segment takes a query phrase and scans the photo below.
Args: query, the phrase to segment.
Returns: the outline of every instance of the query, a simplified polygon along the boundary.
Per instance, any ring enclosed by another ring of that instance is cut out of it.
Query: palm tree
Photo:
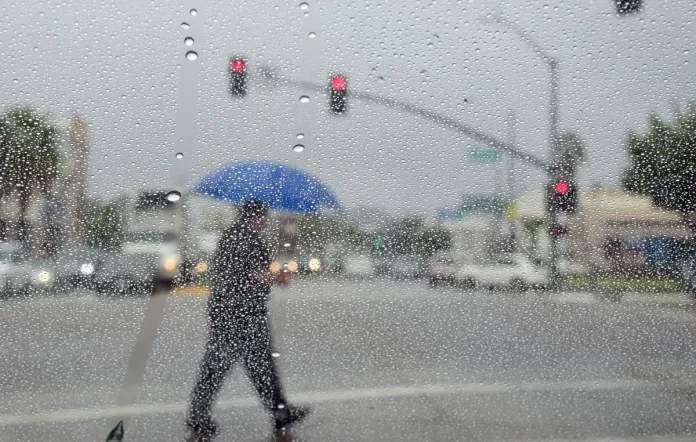
[[[58,131],[56,126],[51,123],[48,116],[40,114],[30,107],[18,107],[10,110],[0,117],[0,197],[5,197],[12,194],[16,195],[19,206],[19,216],[18,223],[20,240],[26,247],[27,243],[27,211],[33,195],[37,192],[46,194],[57,176],[59,157],[57,148],[58,142]]]

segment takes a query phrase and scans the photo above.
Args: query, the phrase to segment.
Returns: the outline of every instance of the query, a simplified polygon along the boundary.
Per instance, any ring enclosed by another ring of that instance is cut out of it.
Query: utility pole
[[[514,201],[515,197],[515,182],[514,184],[515,160],[513,157],[508,155],[506,163],[507,167],[507,175],[506,179],[507,183],[507,198],[509,202]],[[511,109],[508,114],[507,123],[508,139],[508,143],[513,146],[516,146],[516,115]]]

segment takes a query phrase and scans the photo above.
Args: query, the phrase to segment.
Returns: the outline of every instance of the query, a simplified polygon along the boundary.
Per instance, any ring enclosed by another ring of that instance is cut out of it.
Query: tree
[[[125,228],[125,215],[123,209],[123,201],[117,201],[101,204],[94,202],[89,206],[85,213],[86,241],[90,247],[99,248],[109,251],[119,250],[124,240]]]
[[[630,132],[628,139],[628,147],[631,163],[623,177],[623,184],[626,190],[650,196],[657,207],[678,212],[688,221],[696,209],[696,102],[687,107],[687,111],[676,117],[674,122],[664,121],[656,115],[650,115],[648,131],[642,135]],[[696,234],[696,223],[689,222],[690,227]]]
[[[680,113],[673,122],[664,121],[656,115],[650,115],[648,131],[642,135],[630,132],[628,139],[628,147],[631,163],[623,177],[623,184],[626,190],[650,196],[657,207],[680,213],[691,230],[692,234],[696,234],[696,221],[693,216],[696,211],[696,103],[692,103],[687,108],[686,112]],[[696,296],[696,264],[693,240],[683,251],[685,288],[692,296]]]
[[[16,194],[19,206],[19,217],[18,221],[20,240],[27,246],[27,213],[31,197],[37,192],[44,194],[48,192],[57,175],[59,156],[57,149],[58,141],[58,128],[50,122],[48,116],[42,115],[29,107],[13,109],[0,116],[0,196]]]

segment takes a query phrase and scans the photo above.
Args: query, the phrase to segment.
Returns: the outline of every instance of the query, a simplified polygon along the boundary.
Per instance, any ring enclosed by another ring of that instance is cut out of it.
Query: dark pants
[[[268,314],[244,314],[240,312],[231,312],[223,310],[211,310],[209,335],[197,380],[192,395],[192,400],[188,417],[193,420],[205,420],[210,418],[211,410],[226,377],[235,362],[241,358],[245,368],[265,407],[269,410],[276,410],[278,405],[285,403],[275,362],[272,356],[271,337]]]

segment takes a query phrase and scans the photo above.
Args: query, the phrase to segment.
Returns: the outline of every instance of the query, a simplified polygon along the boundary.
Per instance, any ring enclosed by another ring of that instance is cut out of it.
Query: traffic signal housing
[[[547,186],[547,208],[549,212],[562,213],[574,213],[577,209],[578,202],[577,199],[577,189],[574,183],[566,180],[557,180]]]
[[[329,90],[329,108],[331,113],[340,115],[345,113],[347,109],[347,83],[345,75],[334,75],[330,77]]]
[[[617,13],[621,15],[639,12],[642,6],[642,0],[615,0],[616,7]]]
[[[230,62],[229,67],[230,82],[229,83],[229,91],[232,96],[242,96],[246,94],[247,90],[247,61],[241,57],[233,57]]]

